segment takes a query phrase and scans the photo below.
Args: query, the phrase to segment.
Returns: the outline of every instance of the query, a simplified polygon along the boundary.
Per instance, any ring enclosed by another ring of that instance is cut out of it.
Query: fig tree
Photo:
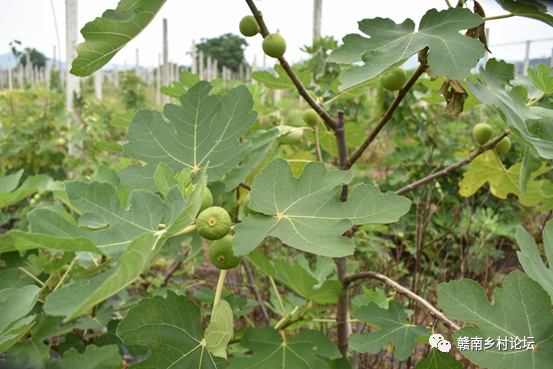
[[[495,147],[496,152],[499,154],[505,154],[510,150],[511,146],[511,142],[509,138],[507,137],[505,137],[499,141]]]
[[[250,214],[255,215],[259,214],[258,212],[254,210],[249,207],[250,203],[251,203],[250,194],[248,193],[243,203],[244,209],[244,213],[246,214]]]
[[[199,213],[203,212],[206,209],[212,206],[213,204],[213,197],[211,191],[206,187],[204,191],[201,207]]]
[[[481,146],[482,146],[488,142],[492,135],[492,130],[491,126],[485,123],[479,123],[474,126],[473,131],[473,135],[475,139],[479,144]]]
[[[259,33],[260,32],[260,28],[254,16],[250,15],[243,17],[241,21],[240,22],[239,27],[241,34],[247,37],[252,37]]]
[[[387,71],[383,73],[380,77],[380,82],[381,86],[390,91],[395,91],[401,89],[405,84],[407,80],[407,77],[405,72],[402,68],[398,67]]]
[[[306,124],[312,127],[316,126],[318,122],[319,118],[319,116],[316,111],[312,109],[309,109],[304,111],[303,115],[303,119]]]
[[[233,250],[233,235],[228,235],[220,239],[213,242],[209,248],[209,256],[210,260],[215,267],[222,270],[226,270],[234,268],[238,266],[241,262],[243,257],[241,256],[235,256]]]
[[[262,44],[262,47],[266,55],[275,58],[279,58],[283,56],[286,50],[286,41],[281,35],[277,33],[273,33],[265,37]]]
[[[220,207],[209,207],[199,214],[196,220],[196,228],[199,234],[204,238],[210,240],[217,240],[222,238],[230,232],[231,220],[230,216],[226,210]]]

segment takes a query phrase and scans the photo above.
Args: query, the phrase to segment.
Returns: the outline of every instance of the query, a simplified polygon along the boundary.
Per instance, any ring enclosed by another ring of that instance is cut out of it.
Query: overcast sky
[[[229,32],[238,33],[238,23],[243,16],[250,13],[245,0],[169,0],[145,31],[118,53],[112,61],[119,64],[135,65],[135,49],[139,48],[140,64],[147,67],[157,64],[158,56],[162,50],[162,18],[168,18],[169,42],[169,60],[186,65],[190,64],[189,50],[193,39],[210,38]],[[345,34],[357,32],[357,21],[366,18],[387,17],[398,23],[410,17],[417,25],[427,9],[434,7],[440,10],[447,6],[444,0],[323,0],[322,34],[341,39]],[[50,0],[0,0],[0,55],[9,52],[9,42],[15,39],[22,41],[24,47],[35,47],[52,58],[53,46],[57,44],[54,20]],[[286,57],[293,62],[306,58],[300,47],[311,42],[312,34],[312,14],[313,0],[257,0],[256,4],[263,13],[269,30],[273,32],[278,28],[287,41],[288,47]],[[526,44],[498,47],[492,45],[531,40],[553,38],[553,28],[537,21],[519,18],[489,21],[486,26],[490,28],[490,43],[494,57],[511,60],[523,60]],[[79,28],[89,21],[102,14],[104,10],[116,7],[118,0],[79,0]],[[65,60],[65,0],[53,0],[60,36],[62,60]],[[262,61],[261,37],[248,38],[249,45],[246,50],[246,57],[250,64],[256,54],[259,66]],[[531,57],[551,56],[553,40],[531,44]],[[488,16],[507,13],[492,0],[479,0]]]

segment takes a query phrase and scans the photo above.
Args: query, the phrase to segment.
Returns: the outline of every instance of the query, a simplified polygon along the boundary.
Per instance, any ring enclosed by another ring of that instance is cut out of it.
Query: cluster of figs
[[[196,219],[196,230],[205,239],[214,241],[209,248],[209,258],[213,265],[219,269],[224,270],[235,268],[242,262],[242,256],[235,256],[233,250],[233,236],[229,233],[231,226],[231,219],[229,213],[224,209],[217,206],[213,206],[213,198],[210,190],[206,187],[200,211]]]
[[[241,262],[243,257],[234,255],[233,246],[233,240],[234,236],[229,233],[231,229],[231,219],[229,214],[223,207],[213,206],[213,197],[210,189],[206,187],[199,213],[196,219],[196,231],[205,239],[213,241],[209,249],[209,258],[213,265],[219,269],[226,270],[237,267]],[[260,214],[250,208],[250,195],[248,194],[244,200],[243,205],[245,215],[251,214],[254,215]]]
[[[284,54],[286,50],[286,41],[280,34],[276,33],[272,33],[264,37],[262,47],[266,55],[275,58],[281,58]],[[248,15],[243,18],[240,22],[239,27],[241,34],[247,37],[252,37],[260,33],[260,28],[258,23],[254,16]]]
[[[477,123],[473,128],[473,134],[474,138],[480,146],[484,145],[489,141],[492,136],[492,128],[489,124],[485,123]],[[511,146],[511,142],[508,137],[504,137],[497,143],[494,149],[499,154],[506,154],[510,150]]]

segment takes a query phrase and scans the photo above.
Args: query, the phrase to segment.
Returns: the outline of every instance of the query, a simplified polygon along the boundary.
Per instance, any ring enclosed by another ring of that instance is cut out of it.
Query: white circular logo
[[[448,353],[451,349],[451,343],[443,338],[445,337],[440,334],[432,334],[429,338],[429,343],[432,348],[436,348],[440,351],[446,353]]]

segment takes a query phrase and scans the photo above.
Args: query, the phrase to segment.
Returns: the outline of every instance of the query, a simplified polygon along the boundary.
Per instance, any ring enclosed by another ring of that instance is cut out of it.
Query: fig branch
[[[392,117],[395,111],[401,102],[418,79],[427,69],[427,63],[421,63],[403,87],[399,91],[397,96],[386,112],[381,118],[374,129],[370,133],[363,143],[349,159],[347,165],[346,169],[350,169],[353,165],[361,156]]]
[[[478,148],[474,151],[466,158],[450,166],[439,172],[433,174],[413,183],[408,185],[401,189],[395,192],[397,195],[401,195],[405,193],[409,192],[418,187],[436,179],[447,175],[455,171],[461,167],[471,162],[477,157],[487,151],[494,149],[499,142],[511,132],[506,130],[494,139],[486,146]]]
[[[362,279],[376,279],[385,283],[399,293],[418,303],[422,307],[429,311],[430,315],[439,320],[448,328],[454,332],[460,329],[458,325],[449,319],[441,312],[429,303],[428,301],[414,293],[388,277],[382,274],[370,271],[367,271],[345,276],[342,282],[346,289],[351,282]]]
[[[299,93],[308,103],[334,131],[336,127],[336,121],[323,107],[314,100],[300,80],[285,58],[283,56],[277,59],[295,85]],[[257,8],[253,0],[246,0],[247,3],[260,28],[260,32],[263,38],[264,38],[270,34],[264,21],[262,13]]]
[[[344,293],[338,297],[336,320],[337,321],[338,341],[338,347],[342,355],[346,358],[348,351],[349,336],[350,332],[348,321],[348,297],[347,288],[344,287]],[[344,112],[339,109],[335,133],[337,145],[340,170],[347,170],[347,164],[348,160],[347,153],[347,147],[344,126]],[[347,274],[347,258],[344,257],[334,259],[337,270],[338,280],[343,283],[343,279]],[[344,202],[347,201],[348,193],[348,188],[346,184],[341,191],[340,201]],[[345,235],[348,237],[352,237],[353,233],[348,231]]]

